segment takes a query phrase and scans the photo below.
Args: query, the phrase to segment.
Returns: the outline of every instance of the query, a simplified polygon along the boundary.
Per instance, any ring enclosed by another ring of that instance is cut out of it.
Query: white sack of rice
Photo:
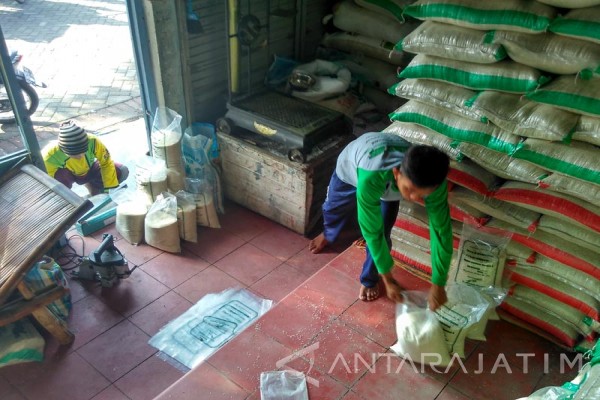
[[[128,242],[135,245],[142,243],[144,239],[144,229],[145,217],[147,213],[147,209],[146,204],[136,201],[129,201],[118,205],[116,212],[116,228],[118,233]]]

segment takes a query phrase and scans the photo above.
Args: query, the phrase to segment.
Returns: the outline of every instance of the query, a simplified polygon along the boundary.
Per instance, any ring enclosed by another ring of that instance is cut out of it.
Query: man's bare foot
[[[375,300],[379,297],[380,293],[379,289],[379,285],[377,284],[376,286],[369,288],[362,285],[361,286],[359,295],[359,299],[363,301],[371,301]]]
[[[319,234],[317,237],[310,241],[309,246],[309,251],[313,253],[313,254],[317,254],[321,252],[328,244],[327,240],[325,238],[324,233]]]

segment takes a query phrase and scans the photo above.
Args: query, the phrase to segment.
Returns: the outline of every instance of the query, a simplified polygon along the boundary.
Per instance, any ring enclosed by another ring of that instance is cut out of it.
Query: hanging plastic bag
[[[145,236],[147,244],[162,250],[173,253],[181,253],[179,230],[177,216],[177,201],[174,195],[164,192],[157,199],[148,212],[145,218]]]
[[[396,322],[397,342],[390,349],[399,356],[421,364],[430,364],[435,366],[446,367],[450,362],[450,356],[442,328],[435,314],[427,308],[427,292],[407,291],[403,293],[404,301],[396,305]]]
[[[180,238],[187,241],[195,243],[197,242],[196,205],[194,195],[182,190],[176,193],[175,195],[177,199],[177,214]]]
[[[448,301],[441,307],[434,312],[442,327],[446,343],[450,354],[455,354],[464,359],[464,343],[469,331],[481,321],[490,306],[489,302],[480,295],[478,291],[468,285],[455,283],[457,284],[446,285],[446,290]]]
[[[270,372],[262,372],[260,376],[260,388],[261,400],[308,400],[308,391],[306,383],[306,378],[303,372],[291,371],[272,371]]]
[[[492,233],[483,228],[478,228],[468,224],[463,224],[456,263],[451,264],[448,275],[448,283],[464,283],[478,290],[491,304],[492,308],[488,314],[489,319],[498,319],[495,309],[506,297],[507,291],[503,283],[509,275],[509,271],[505,270],[506,258],[506,249],[511,241],[511,234],[503,235]]]
[[[159,194],[167,191],[168,187],[167,182],[167,169],[164,161],[147,156],[139,158],[136,164],[136,188],[145,195],[147,204],[150,205],[154,202]]]

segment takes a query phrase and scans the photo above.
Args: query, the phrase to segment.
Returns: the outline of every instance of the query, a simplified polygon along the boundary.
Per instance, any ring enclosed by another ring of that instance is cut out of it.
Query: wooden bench
[[[64,295],[67,290],[60,286],[49,287],[40,292],[33,292],[27,288],[23,282],[23,278],[34,265],[86,211],[92,207],[92,203],[83,199],[39,169],[31,165],[25,165],[9,171],[0,178],[0,326],[7,325],[30,314],[62,344],[72,343],[74,336],[69,330],[66,323],[52,313],[46,306]],[[20,296],[10,296],[16,291],[20,292]]]

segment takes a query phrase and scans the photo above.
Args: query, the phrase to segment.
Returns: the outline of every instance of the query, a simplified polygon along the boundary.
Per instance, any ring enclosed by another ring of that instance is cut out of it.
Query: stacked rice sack
[[[193,136],[187,131],[183,133],[180,124],[182,117],[172,110],[165,107],[158,107],[153,122],[151,136],[152,154],[139,159],[136,166],[136,193],[124,197],[117,207],[116,230],[129,242],[136,245],[145,242],[152,246],[168,252],[177,253],[181,252],[180,239],[191,242],[197,242],[197,225],[215,228],[220,227],[216,208],[213,203],[213,186],[209,185],[208,180],[198,178],[199,173],[209,168],[203,164],[209,164],[205,149],[199,145],[207,142],[201,134]],[[202,155],[204,163],[200,165],[194,164]],[[183,146],[187,152],[184,158]]]
[[[326,34],[323,38],[321,43],[324,48],[335,51],[324,58],[334,59],[350,70],[353,78],[363,84],[362,91],[366,98],[385,112],[389,112],[401,105],[401,99],[387,94],[387,88],[398,82],[397,73],[397,68],[407,65],[410,60],[411,56],[394,48],[395,44],[413,30],[420,22],[413,19],[405,20],[402,14],[404,7],[412,1],[405,0],[390,0],[377,2],[364,0],[344,0],[334,5],[331,17],[333,24],[338,31]]]
[[[507,250],[505,270],[510,270],[509,293],[498,311],[506,319],[532,329],[569,348],[574,348],[583,340],[593,339],[598,331],[600,296],[598,284],[600,275],[600,156],[600,76],[600,1],[543,1],[509,0],[502,2],[486,2],[471,0],[420,0],[404,8],[404,14],[424,21],[396,45],[397,49],[415,54],[413,60],[399,72],[400,82],[390,88],[389,92],[409,101],[389,115],[393,122],[385,131],[405,137],[409,142],[436,146],[447,153],[452,160],[449,178],[453,185],[449,194],[451,217],[459,223],[484,227],[486,231],[512,235]],[[427,276],[431,271],[426,213],[415,206],[409,211],[401,209],[392,235],[394,255]],[[458,226],[454,228],[457,241],[462,229]],[[557,7],[576,7],[580,4],[590,7],[567,9]]]

